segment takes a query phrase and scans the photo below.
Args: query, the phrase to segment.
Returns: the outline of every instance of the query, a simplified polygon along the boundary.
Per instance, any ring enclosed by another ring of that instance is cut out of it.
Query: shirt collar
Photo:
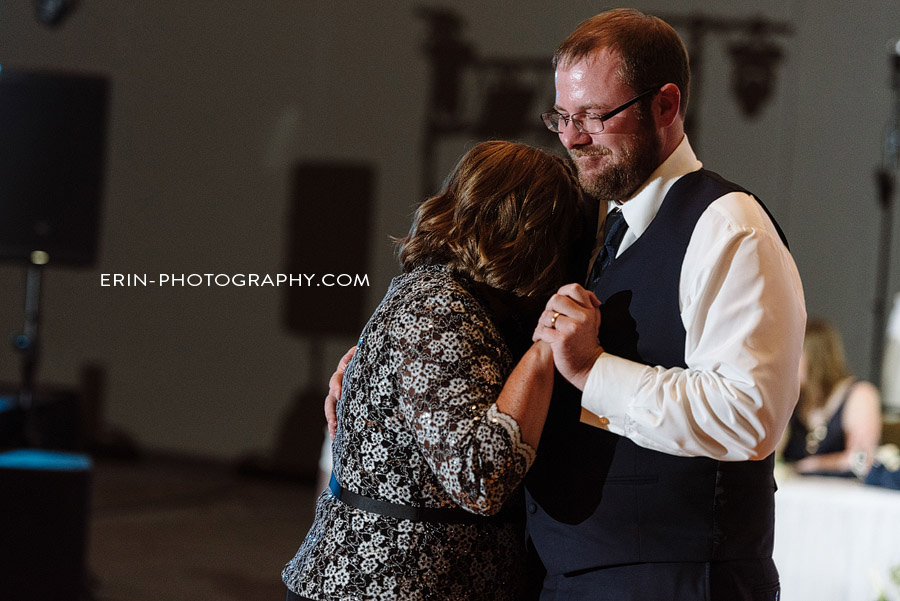
[[[629,229],[629,238],[637,238],[646,230],[658,211],[666,194],[677,179],[686,174],[699,170],[702,166],[693,151],[686,135],[668,158],[654,170],[650,176],[627,201],[620,204],[615,202],[609,202],[607,212],[616,207],[620,207]]]

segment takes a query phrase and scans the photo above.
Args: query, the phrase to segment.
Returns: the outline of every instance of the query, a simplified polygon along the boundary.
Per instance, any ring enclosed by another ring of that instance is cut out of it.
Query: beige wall
[[[419,200],[420,147],[428,88],[424,22],[413,13],[419,2],[221,1],[123,3],[110,0],[84,0],[64,24],[52,30],[33,19],[31,2],[0,2],[0,65],[99,71],[113,79],[100,262],[90,269],[49,268],[45,276],[41,382],[77,387],[85,365],[99,365],[106,375],[105,417],[110,426],[130,434],[143,448],[229,459],[272,450],[288,412],[297,420],[297,448],[312,466],[321,434],[320,404],[329,370],[314,368],[313,352],[328,367],[354,340],[347,335],[317,340],[288,332],[283,325],[284,292],[275,288],[101,288],[100,273],[277,273],[285,270],[291,166],[303,161],[355,162],[371,166],[376,176],[370,248],[358,265],[370,276],[365,303],[373,309],[396,270],[388,237],[406,230],[410,208]],[[877,219],[872,171],[880,160],[881,137],[891,111],[885,44],[900,35],[900,4],[887,0],[867,2],[865,12],[839,1],[769,1],[755,4],[729,2],[642,2],[640,8],[668,15],[701,11],[734,17],[764,16],[794,24],[795,34],[781,39],[786,50],[775,97],[756,121],[742,119],[728,89],[727,35],[709,35],[705,46],[704,89],[697,102],[702,128],[695,143],[706,165],[758,192],[786,229],[805,283],[810,313],[831,316],[844,330],[851,362],[862,375],[868,375]],[[546,1],[471,1],[452,3],[469,22],[464,33],[481,55],[546,57],[576,23],[604,7],[585,1],[571,1],[548,13]],[[23,266],[0,263],[0,337],[22,329]],[[17,381],[19,359],[8,345],[0,347],[0,381]],[[442,145],[442,170],[470,140],[463,137]],[[307,272],[318,272],[322,257],[309,256]],[[894,274],[900,270],[900,244],[893,251]],[[895,274],[889,291],[900,288]],[[837,244],[846,231],[852,241]]]

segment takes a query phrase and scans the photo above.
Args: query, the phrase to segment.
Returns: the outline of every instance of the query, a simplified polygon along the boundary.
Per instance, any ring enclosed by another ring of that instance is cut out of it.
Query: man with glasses
[[[581,185],[600,204],[595,252],[585,271],[586,287],[571,283],[549,300],[534,336],[552,343],[557,369],[575,388],[557,387],[535,464],[526,479],[529,536],[546,570],[541,599],[773,601],[779,598],[778,574],[772,561],[774,514],[773,452],[799,395],[798,370],[806,315],[800,279],[781,232],[762,204],[745,190],[702,168],[683,133],[690,78],[687,53],[676,32],[662,20],[624,8],[603,13],[582,23],[555,53],[556,105],[541,118],[559,137],[578,169]]]

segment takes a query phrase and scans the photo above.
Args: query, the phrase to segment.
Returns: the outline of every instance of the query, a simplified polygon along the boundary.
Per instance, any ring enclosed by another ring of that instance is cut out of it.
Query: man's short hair
[[[615,9],[604,12],[582,22],[571,35],[559,45],[553,59],[553,68],[568,68],[604,49],[611,50],[621,58],[619,73],[622,83],[632,88],[636,94],[670,82],[677,85],[681,93],[679,112],[684,116],[688,105],[690,80],[690,68],[687,50],[677,33],[670,25],[658,18],[633,9]]]

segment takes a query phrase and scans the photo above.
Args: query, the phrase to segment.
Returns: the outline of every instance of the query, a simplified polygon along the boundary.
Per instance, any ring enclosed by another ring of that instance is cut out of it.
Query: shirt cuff
[[[609,419],[608,429],[614,433],[624,435],[628,412],[641,379],[649,367],[645,365],[603,352],[595,362],[587,378],[582,396],[582,407],[600,417]]]

